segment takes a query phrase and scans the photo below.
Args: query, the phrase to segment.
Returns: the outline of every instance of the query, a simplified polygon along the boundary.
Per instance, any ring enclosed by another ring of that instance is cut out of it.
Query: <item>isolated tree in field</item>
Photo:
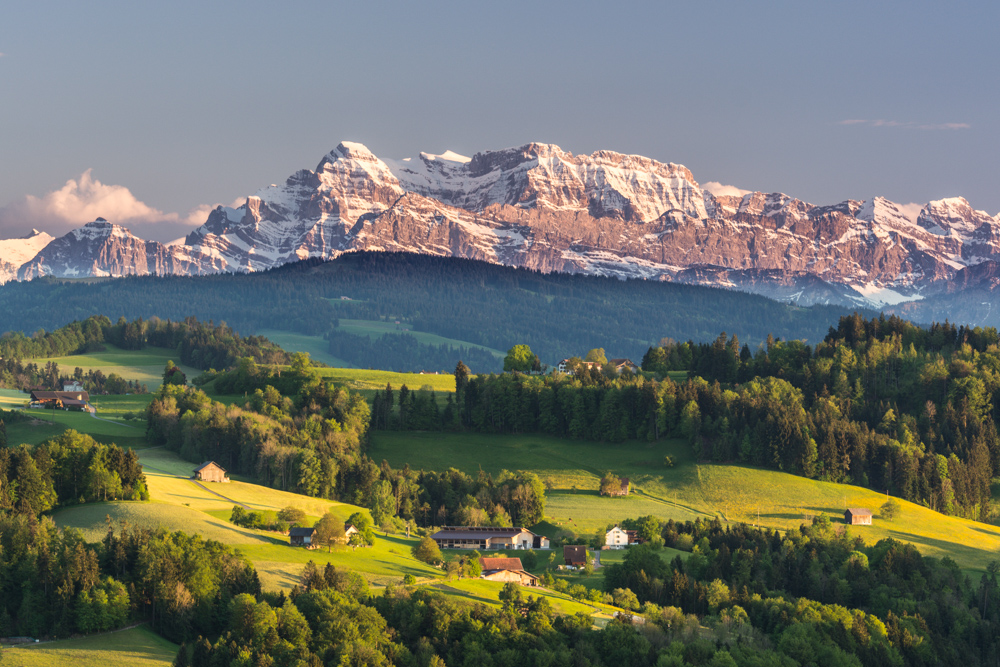
[[[292,506],[288,506],[278,512],[278,518],[283,521],[287,522],[290,524],[300,524],[305,518],[305,513],[302,509]]]
[[[328,511],[314,526],[313,540],[318,544],[328,546],[328,552],[332,551],[332,545],[345,541],[345,535],[344,524],[332,511]]]
[[[600,484],[600,491],[601,495],[619,495],[621,491],[622,485],[621,479],[617,476],[609,472],[602,477]]]
[[[433,565],[440,563],[443,559],[439,548],[436,542],[428,536],[425,536],[412,550],[414,557],[423,562]]]
[[[513,371],[530,372],[540,367],[540,363],[537,357],[527,345],[520,344],[512,347],[508,352],[504,360],[504,371],[507,372]]]
[[[880,510],[880,518],[890,521],[894,520],[900,511],[900,504],[894,499],[890,498],[888,501],[881,505]]]

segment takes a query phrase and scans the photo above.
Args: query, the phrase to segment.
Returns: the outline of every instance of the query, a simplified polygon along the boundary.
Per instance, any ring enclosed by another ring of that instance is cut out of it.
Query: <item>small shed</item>
[[[312,548],[312,537],[315,529],[311,527],[295,527],[290,529],[289,533],[290,543],[293,546],[303,546],[308,548]]]
[[[586,555],[587,547],[582,545],[569,546],[564,546],[564,560],[565,564],[575,567],[582,567],[587,563]]]
[[[207,461],[194,470],[194,479],[199,481],[228,483],[230,481],[224,468],[223,468],[213,461]]]
[[[850,525],[872,525],[872,514],[871,510],[864,508],[848,508],[845,512],[845,522]]]

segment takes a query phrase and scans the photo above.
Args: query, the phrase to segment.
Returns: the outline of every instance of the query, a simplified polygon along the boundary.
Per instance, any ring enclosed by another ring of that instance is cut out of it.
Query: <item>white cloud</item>
[[[718,182],[707,182],[701,184],[703,189],[708,191],[715,196],[732,196],[741,197],[751,192],[734,186],[722,184]]]
[[[844,125],[848,126],[859,125],[870,127],[881,127],[924,130],[951,130],[970,129],[971,125],[967,123],[957,123],[953,122],[932,124],[934,123],[924,123],[879,119],[848,119],[837,122],[840,125]]]
[[[912,222],[916,222],[920,212],[923,208],[923,204],[913,203],[907,204],[897,204],[898,208],[903,215]]]
[[[57,237],[99,217],[127,227],[141,237],[165,242],[187,233],[206,222],[208,214],[215,206],[204,205],[196,207],[183,216],[172,212],[165,212],[150,206],[140,200],[125,186],[101,183],[88,169],[77,179],[69,179],[64,186],[41,197],[26,195],[24,199],[0,208],[0,239],[23,235],[35,227]],[[238,207],[246,198],[234,201],[230,206]]]

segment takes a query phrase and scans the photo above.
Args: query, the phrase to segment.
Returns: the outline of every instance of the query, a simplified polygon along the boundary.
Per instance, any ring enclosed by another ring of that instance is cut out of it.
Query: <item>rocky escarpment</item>
[[[209,273],[217,271],[259,270],[310,257],[332,258],[352,250],[395,250],[464,257],[536,269],[678,281],[742,289],[800,303],[883,305],[928,298],[947,289],[962,271],[1000,257],[1000,217],[977,211],[961,197],[930,202],[913,218],[900,206],[881,197],[817,206],[784,194],[755,192],[739,196],[716,196],[701,187],[687,167],[604,150],[588,155],[574,155],[553,145],[537,143],[465,157],[449,152],[401,160],[380,159],[359,143],[343,142],[323,157],[314,170],[299,170],[284,183],[258,190],[239,208],[219,207],[178,246],[161,246],[111,233],[98,244],[84,236],[58,239],[18,271],[21,279],[39,275],[122,275],[126,273]]]

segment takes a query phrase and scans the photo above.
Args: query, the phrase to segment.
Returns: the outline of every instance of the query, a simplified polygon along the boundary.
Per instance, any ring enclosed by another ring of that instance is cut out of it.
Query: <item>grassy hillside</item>
[[[142,626],[132,629],[72,639],[21,646],[3,650],[0,663],[7,667],[106,667],[110,665],[128,665],[132,667],[167,667],[172,664],[179,647]]]
[[[338,368],[319,369],[320,375],[338,386],[342,386],[352,390],[379,390],[384,389],[387,383],[392,385],[394,390],[398,390],[401,385],[405,384],[411,389],[419,389],[425,385],[432,387],[437,392],[455,392],[454,376],[450,374],[438,374],[401,373],[390,371]]]
[[[412,323],[404,320],[399,324],[395,324],[396,320],[389,321],[353,319],[340,319],[338,328],[343,332],[375,338],[387,333],[408,333],[414,336],[418,342],[433,345],[449,345],[455,347],[472,347],[482,349],[492,354],[501,360],[507,354],[499,350],[470,342],[442,336],[437,334],[414,330]]]
[[[264,336],[278,345],[287,352],[304,352],[309,354],[312,359],[331,366],[344,367],[348,368],[352,365],[329,354],[329,342],[320,336],[313,336],[272,329],[261,329],[255,334]]]
[[[149,391],[155,391],[161,384],[163,371],[167,361],[172,359],[190,379],[201,371],[179,364],[179,356],[175,351],[158,348],[148,348],[137,351],[124,350],[105,343],[107,350],[103,352],[50,358],[25,360],[41,365],[54,361],[63,372],[71,373],[77,366],[85,372],[94,369],[99,369],[106,374],[114,372],[127,380],[136,380],[147,385]]]
[[[657,443],[635,442],[616,444],[568,441],[538,436],[495,436],[464,434],[375,432],[372,437],[371,457],[398,466],[440,470],[453,467],[475,474],[480,468],[495,475],[502,469],[535,471],[553,489],[546,495],[546,519],[559,530],[587,537],[617,520],[647,514],[683,520],[714,516],[724,521],[756,523],[759,517],[760,525],[788,529],[823,513],[841,521],[845,507],[867,507],[877,513],[886,496],[864,488],[811,480],[785,473],[749,467],[696,462],[685,444],[674,441]],[[912,542],[927,556],[950,556],[966,569],[982,571],[1000,549],[1000,527],[943,515],[900,499],[901,513],[892,523],[876,517],[873,526],[849,528],[870,543],[886,537]],[[626,498],[606,498],[598,495],[600,477],[607,471],[631,478],[634,493]],[[668,469],[663,462],[666,455],[672,456],[676,464]]]
[[[67,508],[57,512],[54,517],[58,525],[79,528],[90,542],[100,540],[106,532],[106,516],[115,522],[128,521],[130,525],[192,532],[231,545],[252,560],[266,589],[286,589],[297,583],[305,564],[311,559],[322,567],[327,563],[357,571],[375,584],[400,583],[407,573],[421,580],[440,578],[442,572],[412,558],[411,549],[418,540],[378,534],[374,547],[354,550],[342,549],[331,552],[290,547],[286,536],[276,533],[239,528],[227,521],[234,504],[241,504],[252,510],[279,510],[287,506],[300,507],[313,521],[331,509],[344,521],[360,507],[295,494],[237,481],[226,484],[207,484],[203,487],[188,479],[194,466],[170,452],[159,449],[147,449],[139,452],[146,476],[152,503],[119,502],[99,503]]]

